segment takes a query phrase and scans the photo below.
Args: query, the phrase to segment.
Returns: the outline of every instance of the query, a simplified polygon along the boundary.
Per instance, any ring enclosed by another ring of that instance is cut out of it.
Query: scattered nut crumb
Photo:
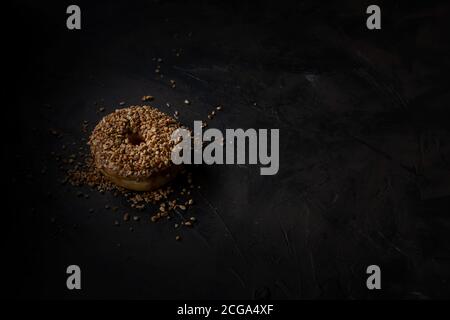
[[[154,97],[150,95],[147,95],[143,96],[141,100],[145,102],[152,101],[154,100]]]

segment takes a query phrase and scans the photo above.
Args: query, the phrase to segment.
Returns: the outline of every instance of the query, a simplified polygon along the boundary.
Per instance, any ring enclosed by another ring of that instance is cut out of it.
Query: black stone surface
[[[369,31],[365,26],[366,1],[337,1],[333,4],[304,1],[285,3],[263,1],[258,4],[167,1],[81,3],[82,31],[67,31],[65,24],[67,3],[18,1],[10,13],[16,23],[11,35],[14,73],[12,90],[13,104],[5,107],[4,129],[9,137],[3,150],[8,168],[7,214],[13,221],[5,225],[7,237],[6,264],[13,297],[40,298],[221,299],[424,298],[450,297],[450,156],[448,68],[449,60],[448,6],[433,1],[416,5],[409,1],[381,1],[383,30]],[[174,220],[153,224],[148,221],[156,207],[140,212],[130,210],[123,198],[82,189],[89,199],[77,197],[78,188],[59,184],[64,175],[51,153],[71,155],[81,144],[83,121],[88,120],[90,130],[103,115],[96,112],[101,105],[109,112],[119,107],[119,103],[138,104],[143,95],[155,95],[154,107],[171,114],[178,109],[182,123],[192,126],[192,121],[202,119],[219,103],[225,108],[209,125],[214,128],[280,128],[280,170],[276,176],[260,176],[258,165],[196,166],[194,179],[203,187],[194,193],[197,204],[192,210],[199,222],[192,230],[183,229],[181,242],[175,241]],[[72,263],[82,267],[82,291],[67,291],[65,270]],[[366,290],[366,266],[377,263],[382,269],[382,291]],[[126,212],[141,215],[141,221],[113,225]],[[162,78],[153,72],[160,56]],[[176,79],[176,89],[169,88],[169,79]],[[105,209],[105,205],[120,207],[117,212]],[[49,132],[55,129],[62,137],[56,137]],[[183,104],[184,98],[191,101],[190,107]],[[173,50],[182,50],[177,58]]]

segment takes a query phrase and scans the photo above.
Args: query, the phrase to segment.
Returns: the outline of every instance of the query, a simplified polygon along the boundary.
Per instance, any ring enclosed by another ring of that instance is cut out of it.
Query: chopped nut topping
[[[181,126],[176,120],[152,107],[146,106],[133,106],[125,109],[119,109],[103,118],[96,126],[89,140],[89,144],[97,167],[101,170],[109,171],[123,177],[136,178],[145,178],[155,173],[162,171],[172,165],[170,158],[174,143],[171,139],[171,133]]]

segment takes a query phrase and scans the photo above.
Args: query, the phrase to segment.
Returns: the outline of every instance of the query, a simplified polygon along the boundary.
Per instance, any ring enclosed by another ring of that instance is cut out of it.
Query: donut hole
[[[138,133],[136,132],[131,132],[131,131],[127,133],[127,138],[130,144],[133,145],[139,145],[145,142],[144,138]]]

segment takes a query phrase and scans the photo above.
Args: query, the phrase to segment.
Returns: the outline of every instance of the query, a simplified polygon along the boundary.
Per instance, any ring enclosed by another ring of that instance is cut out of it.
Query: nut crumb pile
[[[86,156],[85,164],[68,170],[68,181],[75,186],[81,186],[86,185],[102,193],[107,192],[112,192],[116,197],[120,194],[124,195],[129,200],[132,208],[143,209],[146,204],[155,204],[168,198],[168,196],[175,191],[169,186],[152,191],[146,192],[134,192],[121,187],[114,184],[103,175],[96,167],[91,155]]]

